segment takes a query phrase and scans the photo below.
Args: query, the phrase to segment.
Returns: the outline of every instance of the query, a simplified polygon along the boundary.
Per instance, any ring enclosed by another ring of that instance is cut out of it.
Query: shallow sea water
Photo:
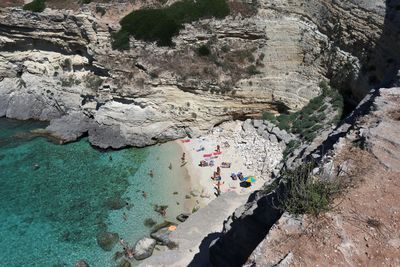
[[[79,141],[65,145],[57,145],[45,138],[32,136],[29,131],[33,129],[45,127],[45,123],[30,121],[17,121],[0,118],[0,266],[71,266],[80,259],[86,260],[90,266],[116,266],[116,261],[112,258],[115,252],[122,249],[118,243],[110,253],[103,250],[97,245],[96,236],[100,231],[117,232],[121,238],[132,244],[140,238],[149,234],[150,228],[144,225],[144,219],[151,218],[159,224],[165,220],[173,220],[182,211],[184,206],[189,210],[191,205],[185,198],[185,194],[191,189],[186,171],[179,166],[180,148],[176,143],[170,143],[141,149],[131,148],[119,150],[101,151],[91,147],[85,137]],[[155,204],[168,206],[166,219],[154,211]],[[155,172],[152,178],[148,173],[151,168]],[[172,171],[168,168],[172,162]],[[128,201],[130,208],[125,206]]]

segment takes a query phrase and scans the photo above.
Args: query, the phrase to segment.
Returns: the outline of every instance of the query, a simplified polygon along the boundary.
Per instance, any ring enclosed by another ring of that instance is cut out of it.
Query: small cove
[[[46,127],[46,123],[31,121],[18,121],[0,118],[0,251],[0,262],[5,266],[71,266],[80,259],[86,260],[90,266],[115,266],[114,253],[122,248],[117,244],[109,253],[103,250],[97,245],[96,236],[99,231],[115,232],[130,244],[149,234],[150,228],[144,225],[144,220],[150,218],[159,223],[165,220],[175,221],[175,217],[181,212],[190,210],[194,206],[184,196],[192,189],[186,169],[180,167],[180,158],[181,150],[178,144],[172,142],[156,146],[138,149],[130,148],[119,150],[100,151],[92,147],[85,138],[73,143],[62,145],[56,145],[45,138],[29,135],[30,130]],[[167,214],[165,218],[154,211],[154,205],[168,205]],[[154,174],[152,178],[148,173],[151,169]]]

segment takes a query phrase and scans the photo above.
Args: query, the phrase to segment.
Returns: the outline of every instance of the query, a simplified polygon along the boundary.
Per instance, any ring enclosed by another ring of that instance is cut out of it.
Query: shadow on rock
[[[199,247],[199,252],[195,255],[193,259],[188,266],[189,267],[205,267],[212,266],[209,260],[209,249],[211,244],[223,234],[220,233],[212,233],[208,235],[202,240],[202,241]]]

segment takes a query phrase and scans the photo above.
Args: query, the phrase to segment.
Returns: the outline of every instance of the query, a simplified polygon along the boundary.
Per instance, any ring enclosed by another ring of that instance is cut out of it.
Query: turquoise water
[[[132,148],[115,151],[100,151],[91,147],[85,138],[77,142],[64,145],[57,145],[42,137],[33,136],[28,131],[47,126],[40,122],[22,122],[0,118],[0,266],[71,266],[80,259],[84,259],[92,266],[115,266],[114,253],[122,248],[118,243],[111,252],[106,252],[99,247],[96,240],[97,233],[104,231],[117,232],[120,237],[132,244],[140,238],[149,234],[150,228],[143,223],[146,218],[151,218],[159,223],[168,220],[173,220],[184,208],[191,209],[184,196],[190,188],[187,175],[179,165],[180,151],[178,145],[172,143],[141,149]],[[166,219],[154,211],[154,204],[168,205]],[[150,168],[155,172],[153,177],[148,175]],[[172,171],[167,167],[172,163]]]

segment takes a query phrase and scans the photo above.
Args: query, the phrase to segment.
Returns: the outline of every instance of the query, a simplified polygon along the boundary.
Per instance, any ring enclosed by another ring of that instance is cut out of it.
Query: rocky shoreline
[[[270,243],[262,241],[267,236],[278,233],[276,223],[281,220],[284,229],[302,228],[286,216],[279,220],[283,212],[275,207],[273,201],[284,186],[280,182],[281,169],[294,167],[311,158],[323,166],[315,169],[315,173],[337,166],[333,159],[344,146],[350,151],[354,145],[366,146],[389,177],[395,176],[399,166],[398,115],[399,88],[383,89],[399,84],[400,55],[398,48],[400,43],[398,1],[362,1],[276,0],[240,1],[243,6],[254,8],[255,12],[247,15],[233,10],[232,14],[221,20],[206,19],[187,24],[174,39],[175,47],[161,47],[131,38],[129,51],[114,51],[111,46],[112,36],[120,27],[118,22],[127,12],[107,4],[103,15],[96,13],[94,4],[76,11],[47,9],[42,13],[31,13],[18,8],[2,8],[0,12],[0,115],[21,120],[34,119],[51,121],[46,131],[62,143],[74,141],[86,134],[92,145],[102,148],[142,147],[187,137],[194,139],[208,135],[220,135],[219,128],[224,122],[240,120],[244,122],[235,134],[228,137],[246,163],[242,168],[250,170],[268,182],[272,176],[278,183],[271,192],[260,191],[252,194],[229,192],[214,200],[206,207],[193,214],[168,237],[177,247],[143,261],[142,266],[185,265],[190,263],[213,264],[217,266],[268,265],[269,261],[302,263],[301,254],[284,249],[267,260],[258,254],[270,249]],[[328,129],[313,141],[298,148],[284,161],[279,163],[280,153],[296,136],[283,131],[269,122],[261,120],[264,111],[285,114],[299,110],[321,92],[320,82],[327,80],[345,97],[347,107],[354,106],[366,96],[354,111],[334,129]],[[385,244],[391,250],[399,241],[390,235],[390,241],[382,240],[374,246]],[[391,231],[398,230],[388,214],[381,214]],[[211,55],[204,57],[197,52],[201,45],[207,45]],[[340,228],[343,217],[333,214],[336,227]],[[154,249],[154,241],[146,239],[140,242]],[[347,264],[352,265],[349,255],[340,250]],[[349,242],[347,236],[341,232],[341,242]],[[378,189],[377,177],[370,177]],[[274,145],[272,150],[265,149],[270,143]],[[349,167],[358,165],[351,161]],[[147,250],[142,255],[149,255]]]

